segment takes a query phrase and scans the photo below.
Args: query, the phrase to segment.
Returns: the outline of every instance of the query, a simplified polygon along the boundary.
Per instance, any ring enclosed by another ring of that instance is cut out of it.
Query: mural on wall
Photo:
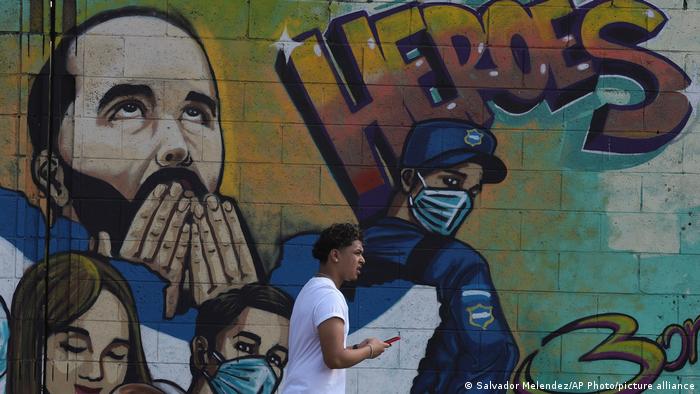
[[[49,392],[110,392],[123,383],[151,384],[141,344],[135,307],[142,324],[191,343],[191,369],[198,372],[191,380],[190,392],[227,392],[233,388],[271,392],[279,385],[286,360],[288,319],[291,315],[291,299],[275,288],[255,284],[263,274],[249,247],[234,201],[217,193],[222,171],[223,151],[219,98],[214,75],[200,41],[187,21],[154,9],[124,8],[98,14],[69,31],[54,51],[54,64],[48,62],[32,85],[28,100],[28,130],[33,149],[32,178],[48,200],[48,219],[15,191],[3,190],[3,199],[14,200],[36,232],[27,235],[34,244],[14,245],[33,261],[45,261],[28,269],[14,294],[7,388],[8,392],[37,392],[43,383]],[[141,33],[169,30],[182,38],[135,36],[127,47],[138,54],[120,63],[120,53],[101,41],[103,37],[121,37],[132,29]],[[129,317],[114,328],[114,338],[101,349],[104,322],[111,316]],[[47,220],[50,228],[49,252],[72,252],[56,257],[43,256]],[[81,252],[112,258],[110,265],[88,261]],[[122,286],[115,289],[100,284],[101,275]],[[42,368],[42,342],[47,336],[46,363]],[[46,326],[44,331],[27,330],[42,320]],[[61,289],[76,281],[89,288]],[[166,389],[179,390],[173,383],[160,382]],[[40,294],[33,290],[46,282],[46,291]],[[127,336],[120,325],[131,327]],[[135,303],[128,283],[136,291]],[[167,50],[152,51],[163,44]],[[77,268],[69,265],[76,258]]]
[[[403,337],[392,352],[353,369],[348,387],[353,391],[453,392],[471,388],[487,392],[559,392],[540,382],[616,382],[637,393],[668,376],[682,380],[685,367],[696,364],[697,319],[681,323],[659,317],[661,329],[649,328],[637,312],[643,302],[623,297],[643,291],[624,278],[640,270],[640,260],[693,255],[679,248],[659,258],[622,246],[613,224],[603,247],[602,220],[619,214],[605,176],[615,170],[631,184],[642,165],[654,173],[658,159],[687,141],[696,99],[686,63],[652,46],[654,40],[687,27],[650,2],[639,0],[575,2],[552,0],[523,4],[507,0],[467,5],[428,1],[378,4],[274,1],[192,5],[177,1],[57,2],[59,41],[37,44],[37,36],[49,36],[48,2],[26,0],[20,3],[17,56],[27,56],[15,69],[23,78],[16,110],[2,97],[0,114],[16,113],[22,125],[4,132],[22,148],[14,178],[1,170],[0,200],[12,209],[0,210],[0,255],[5,273],[0,282],[0,293],[11,309],[0,323],[1,380],[7,392],[94,393],[182,393],[275,392],[283,379],[293,298],[318,268],[310,253],[319,229],[329,222],[353,220],[364,228],[366,265],[359,280],[344,287],[351,321],[349,344],[366,336]],[[595,276],[597,270],[613,277],[587,288],[565,285],[566,278]],[[605,305],[601,298],[620,292],[620,310]],[[610,263],[610,269],[585,268],[590,259]],[[645,201],[662,198],[662,191],[645,189]],[[652,219],[646,223],[660,234],[668,230]],[[673,306],[685,294],[672,288]],[[578,390],[601,391],[603,386],[582,386]],[[241,56],[240,47],[250,48],[251,57]]]
[[[667,20],[661,11],[647,2],[630,2],[616,9],[603,0],[577,7],[568,1],[546,1],[528,5],[496,0],[476,9],[452,4],[410,4],[371,14],[360,11],[333,20],[326,31],[313,30],[300,34],[281,48],[275,66],[340,187],[360,221],[365,223],[368,266],[356,287],[379,285],[408,289],[399,280],[436,287],[441,320],[429,342],[410,391],[451,391],[470,381],[479,390],[541,392],[529,371],[537,352],[530,354],[509,386],[508,379],[518,356],[484,259],[468,245],[452,238],[470,211],[483,183],[500,183],[506,176],[505,164],[493,156],[499,134],[513,131],[493,129],[495,114],[517,116],[545,107],[551,115],[568,109],[572,119],[585,118],[587,96],[612,85],[615,78],[633,84],[637,97],[626,102],[600,102],[591,112],[583,129],[565,130],[583,135],[577,150],[593,153],[614,153],[621,156],[659,151],[684,128],[693,109],[683,91],[691,82],[683,70],[667,58],[639,46],[659,33]],[[618,359],[640,364],[640,372],[626,383],[645,387],[659,377],[665,353],[650,339],[629,339],[637,329],[624,324],[605,324],[605,315],[590,317],[588,324],[574,322],[543,339],[542,346],[558,335],[591,327],[613,329],[610,340],[581,357],[580,361]],[[282,283],[298,273],[298,261],[292,269],[274,273],[272,283]],[[374,312],[377,316],[388,308],[380,303]],[[609,168],[630,166],[623,159]],[[362,144],[361,152],[346,146]],[[576,116],[576,104],[585,114]]]
[[[468,245],[453,238],[455,232],[467,217],[483,184],[503,182],[507,171],[503,162],[494,155],[496,140],[491,132],[468,123],[449,120],[431,120],[418,124],[409,132],[401,161],[400,182],[386,215],[364,228],[364,255],[369,263],[349,293],[350,308],[372,308],[370,314],[381,315],[413,285],[427,285],[435,288],[440,306],[440,322],[428,343],[411,391],[420,392],[432,391],[448,392],[468,381],[506,381],[518,359],[518,351],[498,300],[485,259]],[[295,256],[295,261],[283,260],[281,266],[272,273],[271,282],[283,286],[298,278],[298,283],[314,274],[315,263],[309,262],[303,267]],[[388,302],[370,301],[368,295],[373,293],[355,294],[357,289],[371,287],[402,289],[392,295]],[[299,239],[290,242],[310,243]]]
[[[607,76],[625,77],[643,93],[639,101],[625,105],[606,103],[593,111],[586,138],[580,149],[597,152],[640,153],[657,150],[676,136],[685,125],[692,109],[682,90],[691,83],[681,68],[664,57],[638,46],[659,33],[667,19],[656,7],[642,1],[631,1],[611,10],[611,1],[592,2],[579,9],[566,0],[549,0],[529,6],[507,1],[489,2],[476,11],[464,6],[442,4],[406,5],[369,16],[363,11],[333,20],[325,34],[313,30],[295,37],[296,42],[277,57],[277,67],[290,92],[342,189],[362,221],[388,204],[407,125],[438,118],[459,119],[486,126],[493,122],[492,105],[510,114],[526,114],[543,101],[554,112],[597,89],[597,84]],[[339,148],[355,141],[351,138],[368,140],[360,158],[354,151]],[[318,81],[337,82],[336,88],[306,89],[304,85]],[[634,7],[635,13],[630,13],[623,7]],[[366,166],[349,166],[359,162]]]
[[[142,346],[139,323],[132,294],[126,281],[109,263],[101,259],[79,254],[60,254],[34,265],[27,271],[18,286],[13,299],[11,331],[7,355],[8,359],[6,385],[6,392],[41,392],[44,384],[48,392],[94,392],[96,383],[104,392],[110,392],[123,383],[139,382],[151,383],[151,376],[148,370]],[[45,374],[41,362],[44,351],[46,355]]]

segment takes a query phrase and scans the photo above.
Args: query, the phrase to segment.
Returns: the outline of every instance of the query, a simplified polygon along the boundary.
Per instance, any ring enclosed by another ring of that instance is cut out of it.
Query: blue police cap
[[[507,172],[506,166],[499,158],[494,155],[497,143],[495,136],[488,130],[480,128],[469,122],[452,120],[427,120],[416,124],[407,135],[401,161],[402,168],[448,168],[466,162],[474,162],[480,164],[484,168],[483,183],[497,183],[505,179]]]

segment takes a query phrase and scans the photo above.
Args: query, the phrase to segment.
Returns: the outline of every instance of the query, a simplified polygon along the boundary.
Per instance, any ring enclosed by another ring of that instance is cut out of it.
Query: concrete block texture
[[[333,299],[340,320],[342,347],[401,336],[380,358],[360,361],[345,371],[347,393],[566,392],[559,384],[575,384],[579,392],[626,390],[614,384],[644,383],[646,392],[687,393],[700,391],[695,347],[700,303],[697,260],[700,250],[700,130],[696,113],[700,100],[700,7],[697,0],[517,1],[297,0],[11,0],[0,2],[0,372],[6,393],[141,392],[146,384],[163,392],[283,392],[283,386],[314,375],[294,368],[306,351],[296,342],[298,326],[320,338],[318,324],[296,321],[303,312],[319,311]],[[327,292],[302,305],[303,288],[319,271]]]

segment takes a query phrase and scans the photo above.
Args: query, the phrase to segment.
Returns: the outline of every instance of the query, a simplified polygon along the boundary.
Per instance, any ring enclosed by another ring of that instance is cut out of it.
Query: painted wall
[[[694,392],[700,389],[696,339],[700,322],[697,255],[700,250],[700,132],[696,119],[700,73],[700,3],[686,0],[543,1],[524,4],[508,0],[443,2],[255,0],[194,2],[181,0],[59,0],[10,0],[0,3],[0,150],[0,294],[7,317],[0,326],[3,379],[7,392],[96,392],[160,390],[225,393],[233,387],[278,389],[285,367],[292,300],[318,267],[310,252],[320,230],[335,222],[358,222],[365,232],[365,264],[358,282],[344,289],[349,305],[351,345],[369,337],[403,337],[380,357],[349,369],[346,392],[457,392],[469,387],[487,392]],[[256,377],[247,383],[239,378],[252,370]]]

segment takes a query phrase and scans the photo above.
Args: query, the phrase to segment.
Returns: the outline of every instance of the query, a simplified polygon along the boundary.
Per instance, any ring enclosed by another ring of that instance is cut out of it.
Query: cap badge
[[[471,130],[466,130],[466,134],[464,138],[464,142],[472,147],[474,147],[481,144],[483,139],[483,133],[479,131],[474,129],[469,129]]]

